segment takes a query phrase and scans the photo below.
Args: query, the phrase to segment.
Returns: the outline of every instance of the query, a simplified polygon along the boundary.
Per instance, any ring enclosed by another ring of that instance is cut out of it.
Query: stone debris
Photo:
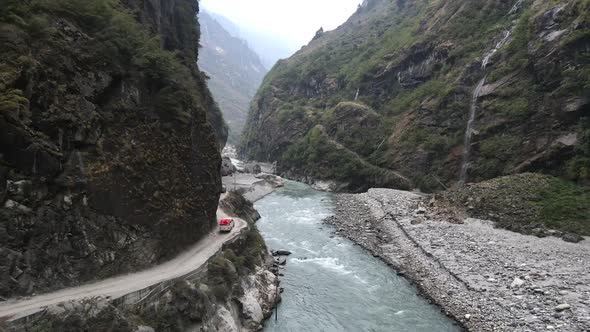
[[[496,228],[492,222],[475,219],[458,219],[440,220],[440,214],[431,211],[426,197],[415,193],[386,189],[372,189],[367,193],[355,195],[343,194],[336,197],[335,216],[327,218],[325,222],[334,226],[334,232],[352,240],[394,268],[398,273],[413,281],[423,294],[440,306],[442,310],[469,330],[476,331],[590,331],[590,241],[583,241],[577,244],[565,242],[557,237],[540,238]],[[418,213],[422,206],[426,211]]]

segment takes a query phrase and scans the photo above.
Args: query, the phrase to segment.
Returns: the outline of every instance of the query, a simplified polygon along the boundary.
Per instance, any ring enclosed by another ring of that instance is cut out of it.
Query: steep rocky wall
[[[213,227],[221,188],[219,147],[225,142],[227,130],[196,66],[198,38],[194,18],[198,3],[189,0],[159,1],[84,1],[80,0],[38,1],[11,1],[0,9],[0,257],[0,297],[37,293],[147,267],[177,253],[196,241]]]
[[[386,179],[370,169],[374,167],[401,173],[423,190],[443,189],[458,182],[464,159],[466,129],[472,108],[476,108],[466,165],[468,181],[478,181],[502,175],[530,171],[547,173],[584,183],[590,181],[589,114],[589,4],[585,1],[490,1],[377,1],[366,2],[345,24],[333,31],[325,32],[290,58],[279,63],[267,76],[252,105],[240,152],[245,157],[258,160],[277,160],[283,172],[315,177],[321,180],[348,180],[388,185]],[[331,116],[342,102],[352,102],[375,112],[376,124]],[[342,155],[339,159],[319,164],[316,152],[329,144],[333,155]],[[314,131],[318,124],[328,129],[326,137],[314,138]],[[474,99],[476,88],[484,77],[482,89]]]

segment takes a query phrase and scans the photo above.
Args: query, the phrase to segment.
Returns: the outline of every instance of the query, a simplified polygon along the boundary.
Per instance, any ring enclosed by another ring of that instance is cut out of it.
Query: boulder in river
[[[258,174],[254,176],[259,179],[265,180],[266,182],[270,184],[274,187],[282,187],[284,186],[284,182],[283,178],[280,177],[272,174],[264,173],[258,173]]]
[[[292,254],[292,252],[288,250],[284,249],[278,249],[276,250],[272,250],[271,253],[274,256],[288,256]]]
[[[282,266],[286,265],[287,261],[286,257],[282,256],[281,257],[275,258],[275,263],[281,266]]]
[[[262,169],[260,165],[256,163],[252,164],[248,164],[244,165],[244,171],[245,173],[258,174],[262,172]]]

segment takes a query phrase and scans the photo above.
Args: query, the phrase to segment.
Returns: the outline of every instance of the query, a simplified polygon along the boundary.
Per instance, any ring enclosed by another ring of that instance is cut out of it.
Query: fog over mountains
[[[209,76],[208,85],[212,92],[223,113],[230,130],[230,143],[238,138],[244,126],[250,102],[268,70],[256,52],[251,49],[246,41],[235,36],[239,30],[232,22],[218,15],[214,15],[206,11],[202,11],[199,15],[202,36],[199,63],[201,69]]]
[[[251,49],[255,51],[259,56],[264,66],[270,69],[280,59],[287,58],[293,54],[296,50],[293,46],[291,46],[284,40],[269,33],[264,33],[244,26],[240,26],[223,16],[208,10],[204,10],[203,13],[205,12],[227,31],[232,36],[246,41]]]

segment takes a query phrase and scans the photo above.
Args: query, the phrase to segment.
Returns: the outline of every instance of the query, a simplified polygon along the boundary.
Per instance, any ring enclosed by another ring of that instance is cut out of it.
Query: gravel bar
[[[400,274],[413,281],[423,294],[441,307],[444,312],[470,331],[590,331],[590,239],[577,244],[569,243],[553,237],[539,238],[494,228],[491,222],[469,218],[460,223],[447,222],[433,209],[427,207],[427,197],[409,192],[386,189],[372,189],[367,193],[354,195],[344,194],[336,196],[336,207],[335,216],[326,219],[326,223],[333,225],[337,234],[348,238],[365,248],[391,266]]]

